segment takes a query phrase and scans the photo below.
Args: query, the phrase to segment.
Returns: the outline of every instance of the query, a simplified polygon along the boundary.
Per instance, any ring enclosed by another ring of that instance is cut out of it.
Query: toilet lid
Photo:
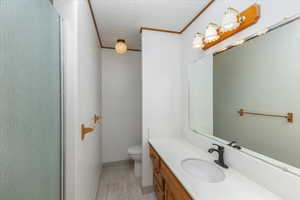
[[[142,146],[140,145],[136,145],[138,146],[133,146],[128,149],[128,153],[131,154],[141,154],[142,152]]]

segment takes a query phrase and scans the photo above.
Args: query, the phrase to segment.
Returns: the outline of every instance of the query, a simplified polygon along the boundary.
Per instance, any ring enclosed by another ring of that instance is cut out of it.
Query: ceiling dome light
[[[193,48],[199,49],[197,48],[203,48],[204,46],[204,40],[203,42],[204,38],[204,34],[200,33],[196,33],[195,37],[193,41]]]
[[[127,50],[127,45],[125,41],[125,40],[122,39],[118,39],[116,44],[115,46],[115,50],[118,54],[122,54],[126,53],[128,49]]]
[[[203,40],[207,43],[215,41],[219,39],[220,37],[218,33],[218,26],[216,24],[212,23],[211,23],[207,26],[205,34],[205,39]]]
[[[228,8],[225,13],[220,30],[222,32],[226,32],[231,31],[239,27],[241,23],[245,20],[245,18],[244,16],[242,17],[239,16],[239,12],[235,9],[231,8]]]

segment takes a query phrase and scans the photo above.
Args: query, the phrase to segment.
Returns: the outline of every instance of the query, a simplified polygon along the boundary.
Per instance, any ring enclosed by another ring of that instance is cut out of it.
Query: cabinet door
[[[187,193],[182,185],[163,161],[161,161],[161,165],[160,172],[165,182],[165,185],[167,185],[169,192],[173,195],[173,199],[180,200],[192,200],[192,199],[188,193]]]
[[[164,191],[165,185],[164,181],[165,182],[160,172],[161,171],[154,171],[153,174],[153,180],[155,180],[158,184],[160,187],[162,191]]]
[[[159,173],[160,167],[160,158],[158,154],[156,152],[150,144],[149,154],[150,152],[150,158],[152,159],[153,165],[153,169],[155,173]]]
[[[154,179],[154,188],[157,199],[158,200],[165,200],[165,198],[164,191],[158,183],[157,179],[155,177]]]
[[[176,200],[173,193],[172,194],[171,188],[167,185],[166,184],[165,194],[165,198],[166,196],[165,200]]]

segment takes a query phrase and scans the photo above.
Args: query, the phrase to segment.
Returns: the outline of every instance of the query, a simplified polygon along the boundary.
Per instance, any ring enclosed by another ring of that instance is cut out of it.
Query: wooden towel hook
[[[88,127],[87,126],[86,128],[84,124],[81,124],[81,140],[84,140],[85,136],[86,135],[94,131],[96,129]]]

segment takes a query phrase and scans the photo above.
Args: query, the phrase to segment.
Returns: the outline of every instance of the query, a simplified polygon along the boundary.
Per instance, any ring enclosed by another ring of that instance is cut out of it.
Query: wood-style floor
[[[156,200],[154,194],[142,195],[139,181],[134,175],[133,166],[131,165],[125,164],[121,166],[105,167],[103,170],[100,182],[100,187],[98,193],[98,200]]]

